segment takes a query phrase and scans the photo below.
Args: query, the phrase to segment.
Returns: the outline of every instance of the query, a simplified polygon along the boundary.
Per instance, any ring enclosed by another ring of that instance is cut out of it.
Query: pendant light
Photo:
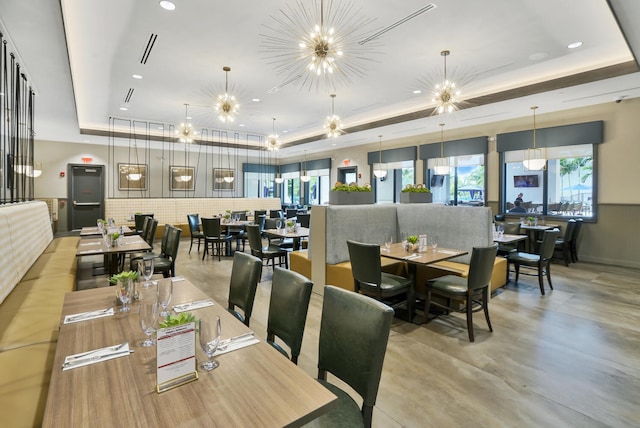
[[[379,158],[378,163],[374,165],[373,173],[375,177],[379,178],[383,178],[387,176],[387,170],[384,166],[381,161],[382,143],[382,135],[379,135],[380,142],[379,145]]]
[[[228,87],[228,73],[232,69],[226,65],[223,69],[225,73],[225,93],[218,96],[216,102],[215,109],[218,114],[218,119],[223,122],[233,122],[239,110],[240,106],[235,96],[229,94]]]
[[[436,175],[448,175],[450,170],[450,162],[449,158],[444,156],[444,129],[445,123],[438,124],[441,128],[441,156],[434,159],[434,171]]]
[[[307,171],[306,166],[307,162],[306,161],[306,149],[304,152],[304,166],[303,173],[300,177],[300,180],[305,183],[310,181],[311,178]]]
[[[546,166],[546,148],[536,148],[536,112],[537,106],[532,106],[531,109],[533,112],[533,149],[526,149],[524,157],[523,164],[526,169],[530,171],[537,171],[544,170]]]
[[[330,94],[332,101],[331,115],[326,118],[324,125],[324,129],[326,130],[326,134],[328,138],[336,138],[342,134],[342,128],[343,126],[341,122],[340,117],[335,114],[335,100],[336,94]]]

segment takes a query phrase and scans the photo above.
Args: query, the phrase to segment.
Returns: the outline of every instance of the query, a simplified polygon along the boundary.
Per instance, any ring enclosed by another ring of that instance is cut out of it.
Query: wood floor
[[[582,263],[566,267],[559,262],[552,265],[553,290],[541,297],[536,277],[522,277],[518,286],[512,282],[492,297],[490,312],[494,332],[490,333],[480,312],[474,319],[476,342],[469,343],[463,314],[441,316],[426,324],[418,326],[395,319],[389,341],[373,421],[375,427],[639,427],[640,421],[640,270]],[[232,258],[225,258],[219,263],[213,256],[201,261],[202,252],[188,254],[189,241],[183,239],[177,261],[177,274],[184,276],[221,304],[226,305]],[[322,298],[314,293],[311,300],[299,365],[312,376],[316,375],[317,348]],[[250,325],[259,337],[265,338],[270,288],[271,268],[265,268],[257,293]]]

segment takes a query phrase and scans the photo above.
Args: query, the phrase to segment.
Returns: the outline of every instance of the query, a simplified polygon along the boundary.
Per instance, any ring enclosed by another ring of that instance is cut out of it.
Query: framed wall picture
[[[170,191],[193,191],[195,188],[195,167],[170,166]]]
[[[118,190],[147,190],[147,164],[130,164],[118,163]]]
[[[225,169],[213,168],[213,190],[226,190],[233,191],[235,187],[235,170],[231,169]]]

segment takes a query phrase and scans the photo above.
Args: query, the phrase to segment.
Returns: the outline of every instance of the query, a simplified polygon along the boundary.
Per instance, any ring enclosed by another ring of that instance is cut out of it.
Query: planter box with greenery
[[[353,185],[346,185],[338,182],[330,192],[329,197],[329,205],[348,205],[371,204],[375,203],[374,194],[370,186],[368,185],[361,186]]]
[[[400,194],[400,203],[432,203],[432,194],[424,185],[420,184],[414,185],[408,184],[402,191]]]

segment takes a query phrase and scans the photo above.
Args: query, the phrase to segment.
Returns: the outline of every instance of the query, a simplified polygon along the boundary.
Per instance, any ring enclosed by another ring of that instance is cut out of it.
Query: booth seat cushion
[[[53,253],[59,251],[74,251],[74,255],[81,238],[73,235],[68,237],[60,237],[52,240],[47,247],[43,252],[43,254],[49,253]]]
[[[450,261],[445,261],[426,266],[419,266],[416,271],[416,277],[417,292],[424,295],[424,287],[427,280],[447,275],[456,275],[467,278],[469,271],[469,264]],[[507,262],[505,258],[501,257],[496,257],[492,274],[490,285],[490,290],[493,291],[505,285],[506,283]]]
[[[0,353],[0,367],[2,367],[2,376],[0,380],[0,413],[2,417],[1,425],[7,427],[34,427],[41,426],[45,407],[56,346],[54,342],[35,344]]]
[[[63,276],[76,274],[77,264],[75,255],[76,251],[74,248],[73,250],[61,250],[51,253],[43,253],[33,264],[25,274],[21,281],[26,281],[39,278]]]

